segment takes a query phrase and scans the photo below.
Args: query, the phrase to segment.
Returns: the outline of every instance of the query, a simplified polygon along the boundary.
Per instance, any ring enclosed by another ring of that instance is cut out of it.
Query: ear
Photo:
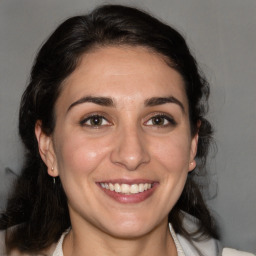
[[[195,157],[196,157],[197,152],[197,148],[198,144],[199,134],[198,134],[201,123],[201,121],[198,121],[197,126],[197,131],[195,135],[193,137],[191,143],[190,156],[189,167],[189,171],[193,171],[195,169],[196,165]]]
[[[38,143],[38,147],[41,158],[44,162],[46,165],[48,170],[48,174],[53,177],[59,176],[56,163],[56,156],[54,151],[52,137],[45,134],[42,129],[42,124],[41,120],[38,120],[35,125],[35,133]]]

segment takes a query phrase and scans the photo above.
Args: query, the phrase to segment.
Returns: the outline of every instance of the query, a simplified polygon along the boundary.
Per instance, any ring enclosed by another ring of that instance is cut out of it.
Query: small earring
[[[53,178],[53,184],[55,184],[56,183],[55,178],[54,176]],[[52,166],[51,169],[52,173],[54,169]]]

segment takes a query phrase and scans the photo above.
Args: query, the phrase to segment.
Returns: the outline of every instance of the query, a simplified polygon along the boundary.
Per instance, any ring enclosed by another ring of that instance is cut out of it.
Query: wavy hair
[[[185,89],[189,104],[189,116],[192,135],[199,132],[198,148],[196,157],[198,170],[190,173],[181,196],[175,206],[169,214],[169,220],[172,224],[176,232],[181,234],[191,241],[198,239],[198,234],[202,237],[217,237],[214,222],[205,204],[198,185],[195,180],[196,172],[204,167],[212,135],[212,128],[210,123],[204,118],[207,111],[207,101],[209,94],[209,87],[206,80],[199,70],[196,60],[192,55],[184,39],[179,32],[148,14],[138,9],[117,5],[105,5],[97,8],[87,15],[72,17],[61,24],[43,45],[37,55],[32,69],[29,83],[21,99],[19,118],[19,133],[26,150],[26,161],[9,198],[5,212],[1,215],[0,228],[5,229],[17,225],[6,237],[6,244],[9,251],[14,248],[24,252],[39,252],[58,240],[61,235],[70,225],[70,220],[66,197],[59,178],[54,186],[51,178],[47,173],[47,169],[39,154],[37,142],[34,131],[36,121],[41,120],[43,131],[48,135],[53,133],[55,126],[55,103],[61,91],[63,82],[76,68],[82,55],[95,48],[113,45],[143,46],[163,56],[167,63],[181,75],[185,82]],[[198,230],[190,234],[181,223],[185,212],[191,214],[199,220]]]

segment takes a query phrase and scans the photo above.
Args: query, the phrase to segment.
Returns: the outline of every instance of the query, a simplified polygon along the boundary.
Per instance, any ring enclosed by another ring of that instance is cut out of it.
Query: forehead
[[[187,99],[185,94],[184,83],[180,74],[169,66],[162,56],[146,48],[137,46],[136,47],[128,46],[109,46],[95,49],[83,55],[77,67],[71,75],[65,80],[61,94],[58,101],[66,100],[70,104],[82,96],[94,95],[113,98],[122,103],[129,101],[144,100],[144,98],[173,96],[179,99],[186,106]]]

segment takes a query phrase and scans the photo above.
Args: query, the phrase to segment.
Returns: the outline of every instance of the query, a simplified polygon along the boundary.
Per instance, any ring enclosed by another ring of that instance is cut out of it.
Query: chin
[[[121,239],[135,239],[143,236],[150,232],[150,230],[147,230],[146,227],[141,227],[143,228],[138,229],[138,226],[131,226],[129,227],[118,227],[113,230],[109,230],[108,233],[114,237]]]
[[[116,217],[114,223],[113,220],[109,222],[108,223],[108,227],[105,226],[106,228],[105,232],[108,233],[113,236],[116,237],[124,239],[132,239],[136,238],[141,237],[152,231],[157,225],[157,224],[156,220],[155,226],[152,222],[152,220],[147,220],[147,218],[141,218],[123,218],[117,219]]]

